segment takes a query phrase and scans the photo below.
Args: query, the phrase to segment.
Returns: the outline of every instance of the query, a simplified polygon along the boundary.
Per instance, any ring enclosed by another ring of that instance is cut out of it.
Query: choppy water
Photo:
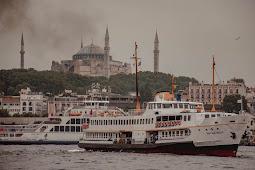
[[[132,153],[110,152],[90,152],[80,148],[76,145],[32,145],[28,146],[20,145],[0,145],[0,170],[21,169],[53,169],[51,170],[77,169],[134,169],[138,170],[143,169],[166,169],[183,170],[187,169],[191,170],[194,169],[199,170],[226,169],[255,170],[255,146],[240,146],[238,152],[237,157],[224,157],[202,156],[191,156],[167,154],[142,154]]]

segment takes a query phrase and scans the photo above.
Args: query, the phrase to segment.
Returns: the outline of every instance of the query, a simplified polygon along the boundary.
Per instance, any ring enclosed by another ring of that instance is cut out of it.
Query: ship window
[[[157,106],[158,109],[162,108],[161,107],[161,103],[158,103]]]
[[[53,128],[49,131],[52,132],[53,132]]]
[[[176,116],[176,120],[182,120],[182,116]]]
[[[207,114],[206,113],[205,118],[209,118],[209,114]]]
[[[171,131],[169,131],[169,137],[171,137]]]
[[[179,136],[179,131],[176,131],[176,136]]]
[[[80,124],[80,119],[76,119],[76,124]]]
[[[188,104],[184,104],[184,108],[187,109],[188,109]]]
[[[175,136],[175,131],[172,131],[172,136]]]
[[[94,103],[90,103],[92,104],[93,107],[94,105]]]
[[[105,124],[106,126],[108,123],[106,119]]]
[[[148,119],[148,124],[150,124],[150,119]]]
[[[153,117],[151,123],[153,124]]]
[[[162,137],[164,137],[164,132],[162,132]]]
[[[161,116],[157,116],[157,121],[161,121]]]
[[[64,126],[60,126],[60,132],[64,132]]]
[[[162,119],[162,121],[168,121],[168,116],[163,116]]]
[[[183,104],[179,104],[179,108],[182,109],[183,108]]]
[[[188,121],[192,120],[191,119],[191,115],[188,115]]]
[[[175,120],[175,116],[169,116],[169,120]]]
[[[130,118],[129,120],[129,124],[131,125],[132,124],[132,120]]]
[[[75,126],[71,126],[71,132],[75,132]]]
[[[75,119],[71,119],[71,124],[75,124]]]
[[[174,104],[174,108],[178,108],[178,105],[176,104]]]
[[[184,117],[184,121],[186,121],[186,114]]]
[[[76,132],[80,132],[80,128],[81,130],[80,126],[76,126]]]
[[[163,104],[163,108],[172,108],[172,104]]]
[[[221,114],[217,114],[217,117],[221,117]]]
[[[70,124],[70,120],[68,120],[66,124]]]
[[[104,106],[104,103],[99,103],[99,106]]]
[[[183,131],[180,131],[180,136],[183,136]]]
[[[69,126],[65,126],[65,132],[69,132]]]
[[[215,117],[215,114],[211,114],[211,117]]]
[[[54,131],[57,132],[59,131],[59,126],[55,126],[55,127]]]

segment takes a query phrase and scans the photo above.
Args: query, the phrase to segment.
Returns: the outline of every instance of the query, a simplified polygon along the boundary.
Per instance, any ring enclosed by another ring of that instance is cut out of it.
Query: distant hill
[[[69,72],[67,73],[51,71],[37,71],[33,69],[13,69],[11,70],[0,70],[0,93],[4,92],[5,96],[19,95],[19,91],[23,88],[24,89],[30,87],[32,91],[42,92],[45,94],[48,92],[54,95],[58,94],[59,92],[63,92],[64,89],[68,89],[79,94],[85,94],[87,90],[91,87],[92,83],[100,83],[101,87],[106,86],[104,87],[110,86],[113,93],[119,93],[117,94],[127,95],[128,92],[135,91],[135,74],[118,74],[110,77],[109,81],[104,77],[93,77],[83,76]],[[146,71],[148,72],[139,72],[138,75],[140,93],[149,93],[146,95],[154,95],[158,91],[162,91],[171,90],[171,76],[173,75],[162,73],[155,73]],[[196,79],[183,76],[175,77],[175,81],[177,86],[177,90],[186,88],[191,80],[192,83],[198,82]]]

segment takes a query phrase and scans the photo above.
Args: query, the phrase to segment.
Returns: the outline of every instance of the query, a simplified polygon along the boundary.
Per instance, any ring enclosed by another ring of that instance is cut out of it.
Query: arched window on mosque
[[[26,102],[23,102],[23,106],[26,106]]]
[[[32,102],[29,102],[29,106],[32,106]]]

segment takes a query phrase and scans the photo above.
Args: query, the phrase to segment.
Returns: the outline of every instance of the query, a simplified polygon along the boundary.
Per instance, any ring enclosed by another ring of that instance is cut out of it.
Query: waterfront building
[[[249,108],[251,114],[255,116],[255,88],[247,88],[246,101],[247,99],[247,105]]]
[[[0,108],[3,109],[7,109],[7,110],[12,117],[15,113],[21,114],[20,105],[20,96],[1,96],[0,99]]]
[[[47,113],[47,99],[45,98],[44,97],[42,92],[32,92],[30,88],[28,86],[27,89],[21,89],[20,94],[20,105],[21,113],[27,113],[29,112],[35,114],[41,115],[45,113]]]
[[[214,100],[216,105],[221,105],[225,96],[228,95],[239,94],[242,96],[246,96],[246,86],[243,79],[239,79],[233,78],[226,83],[222,82],[220,82],[217,84],[215,84],[215,90],[214,88],[215,94],[215,98]],[[212,93],[213,92],[212,88],[212,84],[205,84],[204,82],[200,83],[192,84],[192,82],[190,82],[189,85],[189,100],[195,102],[201,102],[205,104],[212,104],[213,100]]]
[[[72,60],[62,60],[61,63],[60,63],[56,61],[52,61],[52,63],[51,70],[61,72],[71,72],[87,76],[103,76],[107,78],[108,78],[112,75],[118,74],[119,73],[130,74],[131,72],[131,64],[129,63],[124,63],[120,61],[113,60],[112,56],[110,56],[110,52],[109,37],[108,28],[107,28],[105,36],[105,47],[103,48],[94,44],[93,41],[90,45],[83,47],[83,43],[81,40],[81,48],[77,53],[72,56]]]

